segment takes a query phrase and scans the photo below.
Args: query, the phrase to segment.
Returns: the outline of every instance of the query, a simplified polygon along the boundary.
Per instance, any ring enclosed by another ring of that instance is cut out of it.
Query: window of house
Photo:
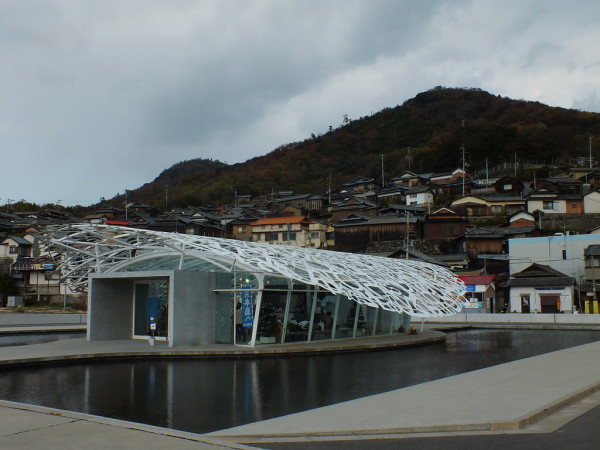
[[[18,254],[18,246],[9,246],[9,254]]]
[[[295,241],[297,236],[296,232],[290,232],[285,234],[287,235],[285,236],[289,236],[289,241]]]
[[[572,209],[577,209],[577,204],[576,203],[572,203]]]
[[[562,252],[562,259],[565,260],[567,259],[567,253],[566,249],[563,249]]]
[[[245,233],[246,231],[246,226],[238,226],[238,233]]]
[[[311,232],[311,239],[318,240],[320,237],[320,233],[318,232]]]
[[[511,190],[512,188],[512,184],[504,184],[503,189],[506,190]]]
[[[279,239],[279,234],[277,233],[266,233],[266,240],[270,242],[278,241]]]
[[[552,210],[553,208],[553,201],[544,201],[543,204],[543,209],[548,210]]]
[[[502,209],[503,208],[499,205],[492,205],[491,208],[491,212],[494,213],[501,213]]]

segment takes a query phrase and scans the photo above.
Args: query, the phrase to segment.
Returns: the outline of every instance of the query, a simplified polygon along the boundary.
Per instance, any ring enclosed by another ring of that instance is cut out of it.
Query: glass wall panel
[[[318,293],[317,299],[317,303],[315,308],[315,312],[313,329],[312,340],[332,339],[332,328],[334,319],[336,296],[326,292]]]
[[[346,296],[341,296],[340,298],[338,315],[335,333],[335,338],[345,338],[352,337],[356,307],[356,302],[349,300]]]
[[[306,292],[300,292],[296,291],[292,293],[290,301],[290,307],[287,326],[285,342],[297,342],[306,341],[308,336],[310,313],[309,305]]]

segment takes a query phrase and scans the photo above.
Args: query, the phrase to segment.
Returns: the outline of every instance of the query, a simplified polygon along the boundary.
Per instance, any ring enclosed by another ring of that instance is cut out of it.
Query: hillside
[[[232,202],[235,188],[241,194],[268,195],[273,190],[292,190],[298,193],[322,193],[326,191],[330,174],[334,188],[361,175],[381,180],[381,155],[384,155],[386,180],[408,168],[409,147],[411,170],[418,172],[438,172],[451,170],[462,165],[462,147],[464,143],[469,170],[484,168],[486,159],[490,165],[514,160],[515,154],[519,160],[547,164],[559,162],[568,164],[571,157],[588,155],[588,136],[600,136],[600,114],[551,107],[535,102],[502,98],[478,89],[455,89],[438,87],[420,94],[399,106],[385,109],[368,117],[352,120],[336,129],[302,142],[286,144],[263,156],[254,158],[240,164],[227,165],[218,161],[196,159],[179,163],[164,171],[153,181],[131,192],[133,200],[153,204],[163,204],[167,185],[170,205],[181,206]],[[600,155],[600,145],[593,141],[593,153],[596,160]]]

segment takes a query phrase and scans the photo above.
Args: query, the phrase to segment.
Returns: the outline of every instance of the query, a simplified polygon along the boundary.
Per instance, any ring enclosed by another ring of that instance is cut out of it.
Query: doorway
[[[530,295],[528,294],[522,294],[521,297],[521,312],[524,313],[530,313]]]

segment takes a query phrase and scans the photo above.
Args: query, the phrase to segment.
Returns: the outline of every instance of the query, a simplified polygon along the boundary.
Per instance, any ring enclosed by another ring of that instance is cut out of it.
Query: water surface
[[[333,355],[225,360],[188,360],[102,363],[31,369],[0,371],[0,398],[201,433],[231,427],[408,386],[501,363],[599,340],[600,331],[542,330],[470,330],[449,333],[446,342],[423,347]]]

